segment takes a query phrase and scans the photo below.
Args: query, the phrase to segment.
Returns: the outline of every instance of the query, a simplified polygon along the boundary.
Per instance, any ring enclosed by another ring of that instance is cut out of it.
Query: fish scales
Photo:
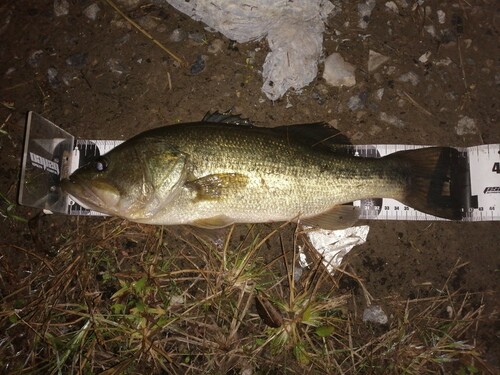
[[[369,197],[380,194],[380,186],[385,187],[388,191],[384,194],[392,196],[403,190],[385,170],[387,169],[378,159],[367,160],[315,150],[259,130],[252,132],[246,131],[242,133],[240,127],[228,125],[203,125],[185,126],[178,125],[162,129],[156,136],[166,138],[180,150],[188,154],[194,178],[200,178],[207,175],[230,173],[244,174],[249,177],[249,183],[243,188],[228,188],[220,199],[212,200],[201,200],[193,204],[194,193],[186,189],[169,207],[165,207],[162,214],[157,215],[157,219],[166,222],[188,222],[214,216],[230,214],[237,221],[251,222],[256,221],[287,220],[300,215],[313,216],[336,204],[348,202],[363,197]],[[381,177],[368,178],[374,174]]]

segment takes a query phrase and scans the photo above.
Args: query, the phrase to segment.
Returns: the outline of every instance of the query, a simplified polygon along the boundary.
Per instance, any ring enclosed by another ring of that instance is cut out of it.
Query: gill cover
[[[187,162],[187,156],[163,139],[158,137],[140,135],[123,143],[104,155],[74,172],[69,179],[71,183],[67,191],[78,200],[82,198],[82,202],[101,212],[136,220],[152,217],[176,197],[185,181],[188,173]],[[85,197],[77,196],[81,192],[87,192]],[[93,197],[88,195],[89,191]]]

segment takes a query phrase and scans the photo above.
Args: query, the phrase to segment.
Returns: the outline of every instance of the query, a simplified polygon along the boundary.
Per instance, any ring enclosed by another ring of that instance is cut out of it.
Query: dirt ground
[[[396,1],[397,11],[389,10],[385,1],[378,0],[365,30],[359,28],[358,2],[336,2],[339,11],[328,19],[324,40],[324,55],[337,52],[356,67],[356,85],[350,88],[329,87],[320,75],[299,93],[291,92],[273,103],[261,92],[262,78],[260,70],[269,48],[265,40],[238,45],[166,5],[144,1],[117,1],[121,8],[162,43],[191,64],[202,54],[207,65],[201,73],[193,75],[121,18],[105,1],[95,2],[100,8],[95,21],[82,13],[94,1],[70,0],[68,15],[55,16],[54,1],[3,1],[0,7],[0,149],[0,192],[2,196],[0,236],[1,299],[9,295],[24,272],[48,255],[27,256],[20,248],[36,255],[38,247],[27,224],[12,216],[29,219],[38,214],[36,210],[15,205],[27,111],[36,111],[77,137],[84,139],[126,139],[141,131],[165,124],[200,120],[208,111],[232,109],[262,126],[325,121],[333,123],[357,144],[378,144],[389,143],[467,146],[500,142],[498,87],[500,83],[499,58],[498,2],[492,0],[474,1],[428,1],[414,2]],[[500,228],[499,222],[371,222],[367,243],[353,249],[344,260],[345,269],[359,277],[377,304],[382,306],[390,318],[398,313],[391,301],[427,297],[446,286],[449,292],[469,293],[463,309],[485,308],[474,335],[465,338],[477,347],[488,367],[500,366],[498,283]],[[76,225],[89,236],[102,236],[95,228],[112,219],[54,216],[43,218],[41,232],[44,245],[57,252],[61,236],[69,236]],[[370,74],[367,67],[369,49],[389,57],[388,62]],[[342,288],[353,291],[360,310],[364,307],[361,289],[349,277],[339,281]],[[464,135],[457,126],[465,116],[475,124]],[[171,41],[170,36],[177,28],[190,35],[178,42]],[[399,127],[382,119],[381,112],[402,120]],[[348,101],[353,97],[361,98],[361,105],[350,109]],[[214,51],[214,40],[222,41],[222,49]],[[269,252],[279,255],[282,249],[270,248]],[[440,22],[437,10],[444,12],[445,18]],[[382,98],[376,98],[378,89],[384,89]],[[8,373],[8,366],[4,363],[1,373]],[[427,52],[429,58],[419,60]]]

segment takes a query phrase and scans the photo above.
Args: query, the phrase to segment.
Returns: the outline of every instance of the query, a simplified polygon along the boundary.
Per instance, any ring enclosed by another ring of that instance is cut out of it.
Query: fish
[[[201,122],[167,125],[142,132],[80,168],[60,182],[62,190],[88,208],[109,215],[116,216],[140,223],[160,225],[189,225],[205,228],[219,228],[240,223],[298,222],[302,224],[325,229],[336,229],[352,225],[359,218],[360,210],[349,203],[360,199],[381,198],[392,198],[423,212],[451,220],[460,220],[462,216],[460,206],[452,196],[452,162],[459,152],[451,147],[428,147],[394,153],[381,158],[367,158],[353,155],[349,139],[339,131],[324,123],[288,125],[268,128],[253,125],[250,121],[229,113],[207,113]]]

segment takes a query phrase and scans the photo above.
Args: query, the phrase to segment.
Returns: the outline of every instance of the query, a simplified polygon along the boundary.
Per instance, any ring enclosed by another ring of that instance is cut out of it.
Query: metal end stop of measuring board
[[[65,214],[76,215],[103,215],[81,206],[59,188],[60,180],[67,177],[75,170],[97,156],[106,153],[123,141],[113,140],[77,140],[70,134],[48,120],[33,112],[28,112],[18,199],[19,204]],[[463,221],[500,221],[500,143],[462,148],[458,148],[442,161],[448,166],[449,179],[431,188],[440,194],[439,199],[445,199]],[[414,221],[445,220],[416,210],[391,198],[361,200],[353,203],[361,208],[361,218],[373,220],[410,220]],[[394,152],[408,150],[427,146],[405,145],[352,145],[353,154],[362,157],[382,157]]]
[[[18,198],[19,204],[31,207],[44,209],[53,212],[68,213],[68,196],[59,189],[59,181],[70,174],[68,165],[74,146],[75,138],[70,134],[38,114],[30,111],[27,117]]]

